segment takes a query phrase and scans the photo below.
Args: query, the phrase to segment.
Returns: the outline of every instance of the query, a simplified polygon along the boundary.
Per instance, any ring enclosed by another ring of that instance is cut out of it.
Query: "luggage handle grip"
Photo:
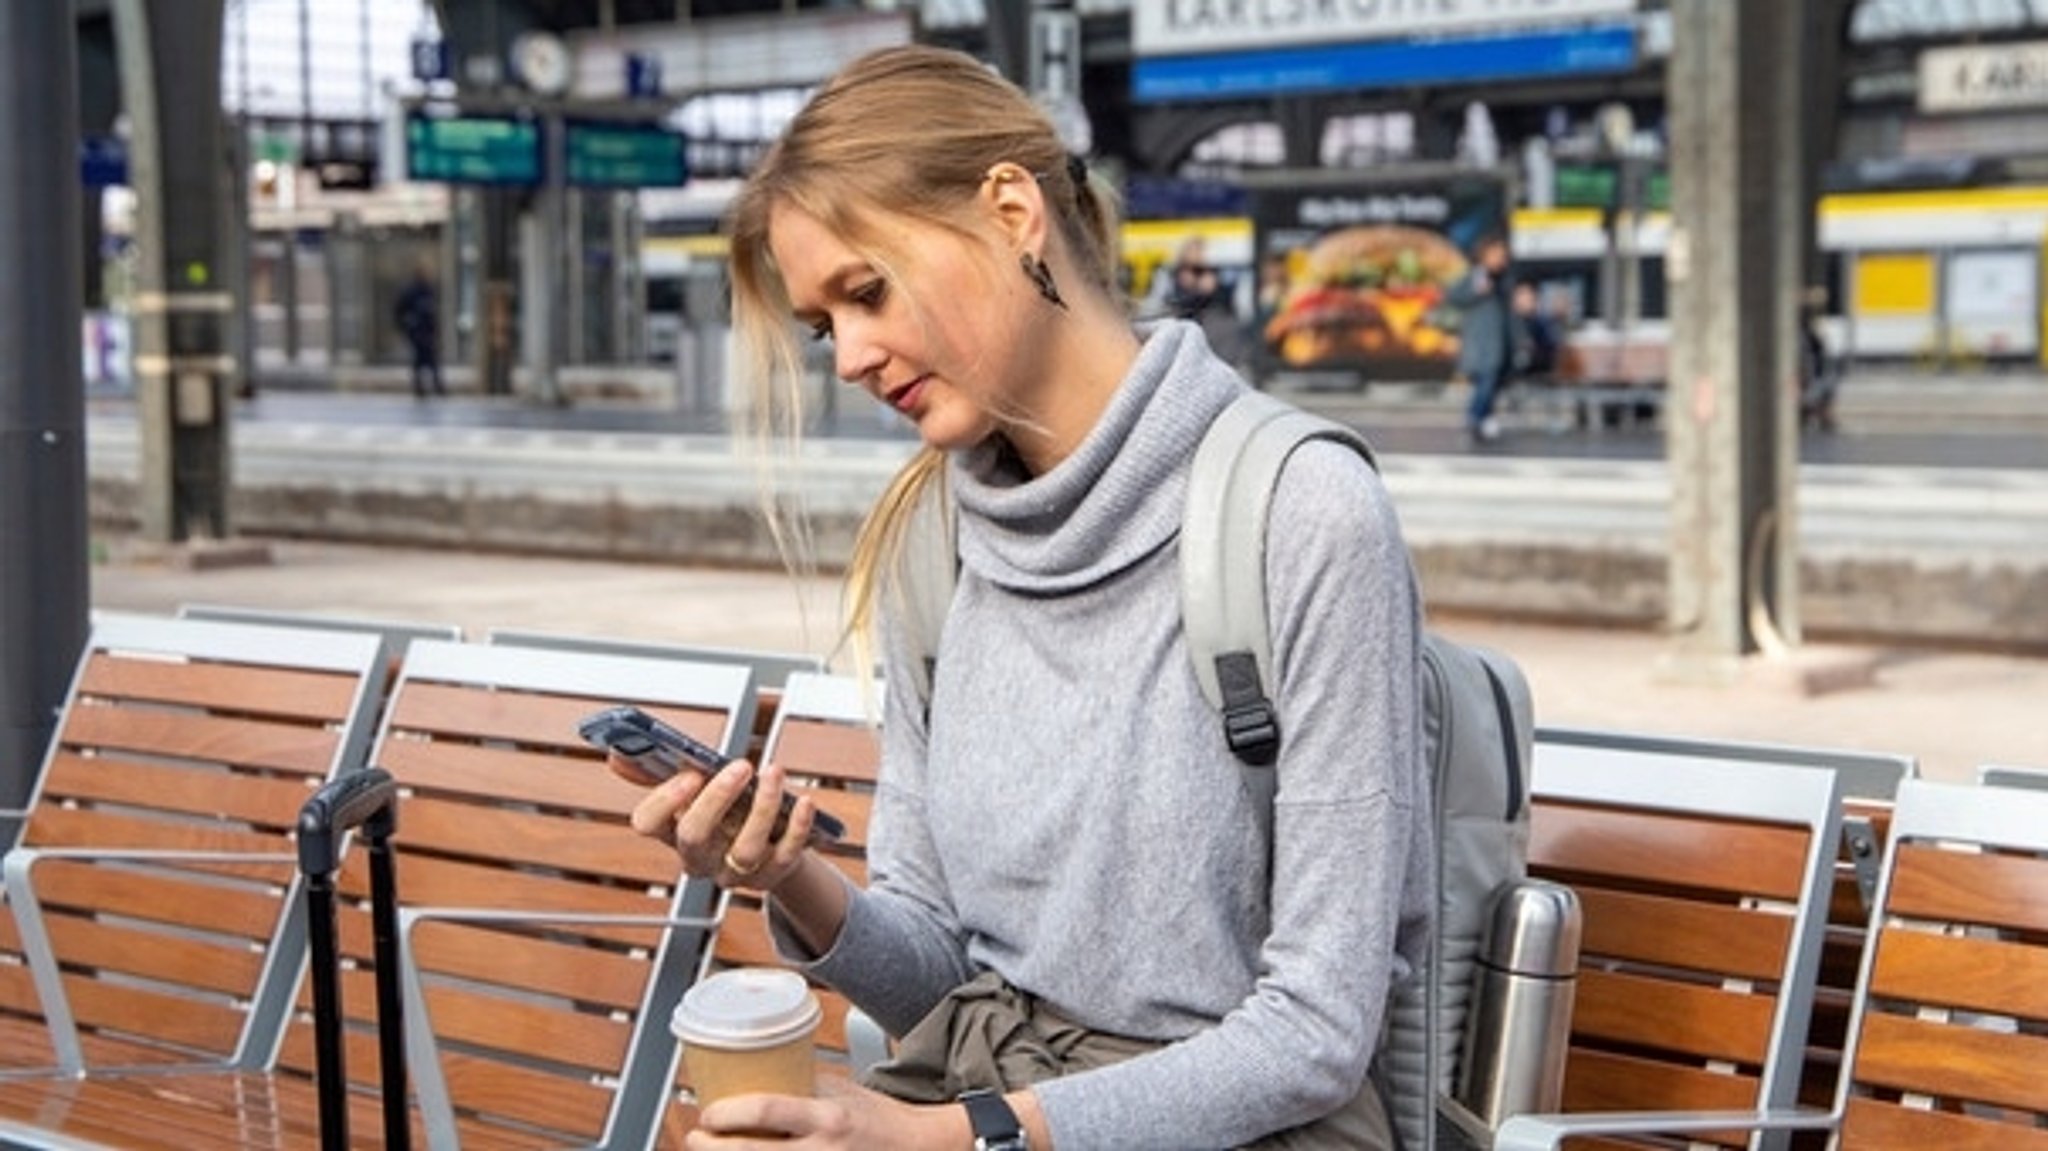
[[[302,806],[298,820],[298,854],[301,871],[310,876],[329,876],[339,867],[339,842],[348,831],[364,825],[374,838],[389,836],[395,829],[397,785],[388,772],[380,767],[370,767],[331,780],[322,786]]]

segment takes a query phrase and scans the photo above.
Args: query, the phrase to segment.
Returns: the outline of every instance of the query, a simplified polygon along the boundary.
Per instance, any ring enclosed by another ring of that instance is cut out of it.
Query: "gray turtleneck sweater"
[[[809,968],[900,1035],[952,989],[990,968],[1086,1027],[1166,1043],[1156,1052],[1035,1086],[1058,1150],[1231,1147],[1321,1117],[1357,1094],[1374,1051],[1388,987],[1419,965],[1430,913],[1432,845],[1421,753],[1418,602],[1394,512],[1376,475],[1349,449],[1315,442],[1294,453],[1274,493],[1266,561],[1282,733],[1271,865],[1236,761],[1197,686],[1182,636],[1177,542],[1190,460],[1209,422],[1244,386],[1189,324],[1171,321],[1150,330],[1131,372],[1084,443],[1047,475],[1029,477],[998,443],[956,455],[948,477],[959,509],[960,580],[941,640],[927,726],[911,691],[889,691],[866,890],[855,893],[837,944]],[[908,657],[902,636],[884,624],[885,675]]]

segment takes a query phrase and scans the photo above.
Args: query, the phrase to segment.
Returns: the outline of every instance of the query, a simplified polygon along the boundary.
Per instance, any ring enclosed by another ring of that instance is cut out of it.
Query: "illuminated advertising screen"
[[[1497,178],[1476,175],[1423,180],[1380,180],[1327,187],[1254,189],[1252,201],[1261,281],[1260,335],[1271,361],[1282,370],[1313,371],[1339,369],[1361,373],[1367,380],[1438,381],[1450,378],[1458,357],[1460,316],[1447,298],[1453,286],[1468,272],[1471,248],[1485,235],[1507,238],[1506,186]]]

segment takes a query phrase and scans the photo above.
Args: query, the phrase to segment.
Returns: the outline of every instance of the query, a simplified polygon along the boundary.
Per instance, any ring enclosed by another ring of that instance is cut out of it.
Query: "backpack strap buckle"
[[[1277,713],[1262,687],[1254,657],[1249,651],[1223,653],[1215,659],[1225,739],[1233,754],[1249,766],[1270,767],[1276,761],[1280,743],[1280,733]]]

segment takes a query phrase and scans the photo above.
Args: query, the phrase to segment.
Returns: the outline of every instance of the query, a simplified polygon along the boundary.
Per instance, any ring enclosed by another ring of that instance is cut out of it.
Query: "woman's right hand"
[[[784,772],[774,765],[758,770],[745,760],[732,762],[711,777],[689,770],[653,787],[631,814],[633,830],[675,847],[687,874],[713,880],[722,886],[771,891],[799,867],[811,834],[815,807],[808,796],[799,796],[780,838],[773,836],[786,784]],[[611,770],[630,781],[646,783],[646,777],[629,761],[615,754],[610,759]],[[748,786],[758,777],[751,804],[743,801]]]

